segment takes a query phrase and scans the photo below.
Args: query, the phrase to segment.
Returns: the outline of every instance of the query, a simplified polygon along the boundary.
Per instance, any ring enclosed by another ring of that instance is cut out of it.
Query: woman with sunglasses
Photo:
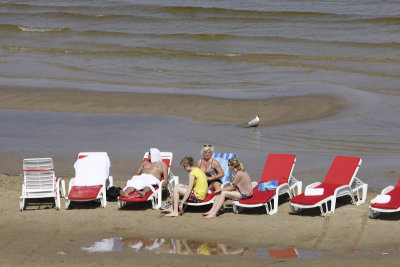
[[[238,160],[237,158],[231,158],[228,162],[229,169],[235,173],[233,180],[232,185],[215,191],[216,196],[215,200],[211,209],[207,212],[202,214],[208,218],[215,218],[218,212],[223,205],[226,198],[234,200],[246,199],[250,198],[253,194],[252,182],[248,174],[245,170],[242,164]]]
[[[213,150],[214,152],[214,148],[213,146],[209,144],[205,144],[202,149],[201,151],[202,159],[200,159],[197,163],[197,167],[199,168],[206,174],[207,178],[208,185],[208,189],[213,190],[217,190],[221,188],[221,184],[220,178],[224,177],[224,172],[218,161],[213,158],[212,159]]]

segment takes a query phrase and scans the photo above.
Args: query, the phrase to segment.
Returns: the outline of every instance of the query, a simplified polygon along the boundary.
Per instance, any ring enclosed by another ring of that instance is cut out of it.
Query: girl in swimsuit
[[[221,188],[221,182],[222,181],[218,180],[224,176],[224,172],[218,161],[212,158],[212,153],[213,155],[214,147],[211,145],[208,144],[204,145],[201,151],[201,155],[204,157],[197,162],[197,167],[199,167],[206,175],[208,181],[208,185],[209,185],[208,189],[212,190],[216,190]]]

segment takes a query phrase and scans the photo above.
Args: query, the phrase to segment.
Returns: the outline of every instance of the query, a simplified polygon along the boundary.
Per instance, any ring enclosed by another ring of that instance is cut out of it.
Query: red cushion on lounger
[[[336,156],[325,178],[323,183],[343,185],[348,184],[350,184],[351,179],[353,176],[360,162],[360,158],[358,157],[354,157]]]
[[[85,200],[96,199],[98,196],[100,189],[101,191],[102,185],[96,185],[94,186],[73,186],[68,196],[69,199],[80,200]]]
[[[119,200],[129,202],[142,202],[147,201],[152,194],[154,192],[150,191],[143,197],[139,194],[140,193],[134,192],[129,195],[129,197],[119,197]],[[158,186],[155,186],[154,189],[157,190],[158,188]]]
[[[267,182],[273,180],[278,180],[280,184],[287,183],[292,170],[293,163],[295,160],[296,156],[292,154],[291,155],[285,154],[271,154],[268,155],[260,181],[260,183]]]
[[[258,187],[255,187],[253,190],[253,196],[247,199],[243,199],[239,200],[239,203],[242,204],[248,204],[246,205],[255,204],[263,204],[267,202],[276,194],[276,190],[260,191],[258,191]]]
[[[205,198],[200,202],[192,202],[188,200],[187,201],[187,202],[192,203],[204,203],[208,202],[215,196],[215,192],[213,191],[210,192],[212,193],[207,194]]]
[[[312,205],[317,203],[322,200],[327,198],[333,195],[336,188],[337,188],[341,185],[332,184],[328,184],[324,183],[316,187],[317,188],[324,188],[324,191],[322,195],[310,196],[305,196],[304,193],[301,194],[291,199],[290,202],[292,203],[304,205]]]
[[[390,201],[387,203],[371,203],[371,207],[383,209],[398,209],[400,206],[400,187],[398,186],[396,186],[393,190],[388,193],[387,195],[390,195],[391,197]]]
[[[202,203],[209,202],[215,195],[215,191],[211,191],[211,193],[207,194],[205,198],[200,202]]]

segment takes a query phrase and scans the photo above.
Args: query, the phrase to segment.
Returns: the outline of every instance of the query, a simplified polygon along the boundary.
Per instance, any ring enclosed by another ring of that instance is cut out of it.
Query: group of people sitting
[[[207,194],[208,190],[214,190],[216,196],[212,208],[207,212],[203,214],[206,218],[215,218],[227,198],[234,200],[246,199],[251,197],[253,192],[251,179],[245,170],[242,163],[236,158],[229,159],[228,164],[229,169],[233,171],[233,181],[230,186],[222,188],[220,178],[224,177],[225,173],[217,160],[211,157],[215,148],[211,145],[205,144],[201,151],[202,158],[195,163],[193,157],[187,156],[182,159],[180,164],[189,174],[189,180],[188,184],[177,184],[173,191],[172,204],[170,208],[163,210],[166,215],[170,217],[178,216],[179,212],[183,213],[183,206],[186,201],[198,203],[204,200]],[[127,181],[126,187],[120,191],[120,195],[127,198],[131,193],[136,192],[138,197],[143,197],[152,190],[153,186],[160,183],[162,177],[166,178],[162,182],[162,187],[166,187],[168,183],[168,167],[161,159],[161,152],[156,148],[151,148],[149,152],[149,161],[143,161],[136,172],[131,179]],[[180,204],[178,200],[182,197]]]

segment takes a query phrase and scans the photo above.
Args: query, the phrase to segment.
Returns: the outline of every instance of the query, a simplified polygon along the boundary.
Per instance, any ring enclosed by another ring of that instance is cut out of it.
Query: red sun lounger
[[[251,208],[265,206],[267,214],[271,215],[276,213],[278,210],[278,200],[279,196],[288,193],[290,198],[300,193],[302,188],[302,182],[295,179],[296,178],[292,175],[296,160],[296,156],[292,154],[269,154],[267,158],[261,178],[259,183],[263,183],[275,180],[279,181],[276,190],[260,191],[259,192],[257,184],[253,189],[253,196],[247,199],[243,199],[233,202],[233,209],[235,213],[239,213],[239,209],[244,208]]]
[[[391,213],[400,211],[400,178],[399,178],[396,186],[389,186],[383,189],[381,193],[381,195],[386,196],[390,196],[389,201],[384,201],[385,203],[371,203],[369,209],[370,207],[370,216],[371,218],[375,218],[382,212],[387,213]]]
[[[337,198],[347,195],[351,197],[353,204],[359,205],[365,202],[366,200],[367,189],[368,185],[364,183],[359,179],[356,176],[362,161],[359,157],[354,157],[336,156],[323,182],[319,182],[313,183],[307,186],[305,192],[297,196],[290,200],[290,206],[292,214],[302,209],[319,207],[322,216],[326,216],[327,214],[334,213]],[[357,200],[354,198],[356,193]],[[330,202],[330,206],[329,208],[328,202]]]
[[[162,190],[161,183],[163,180],[163,176],[160,182],[160,185],[153,185],[153,188],[156,193],[152,190],[143,197],[138,197],[138,194],[135,192],[131,193],[128,197],[124,197],[120,196],[118,199],[118,209],[123,208],[128,203],[142,203],[147,201],[151,201],[153,209],[160,209],[162,201]],[[168,167],[168,185],[167,187],[171,195],[172,194],[173,187],[179,183],[179,177],[173,175],[171,171],[171,167],[173,156],[173,152],[161,152],[161,157],[162,161],[166,163]],[[143,161],[148,161],[148,152],[146,152],[144,156]]]
[[[100,200],[102,208],[106,207],[107,202],[106,199],[106,190],[113,185],[113,177],[109,176],[110,160],[106,152],[80,152],[78,158],[74,165],[75,171],[75,177],[70,180],[69,187],[68,197],[65,198],[66,209],[68,210],[72,201],[79,202],[83,202],[96,200]]]

